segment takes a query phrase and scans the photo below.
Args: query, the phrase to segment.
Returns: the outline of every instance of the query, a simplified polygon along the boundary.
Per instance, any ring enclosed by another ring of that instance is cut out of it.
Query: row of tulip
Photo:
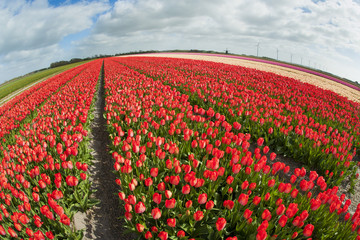
[[[337,187],[328,188],[326,180],[313,170],[306,179],[306,169],[296,169],[289,182],[284,181],[278,177],[281,172],[288,173],[290,167],[276,160],[276,154],[272,152],[263,137],[257,137],[255,150],[251,151],[249,147],[252,135],[243,131],[242,124],[235,121],[231,122],[221,109],[228,110],[225,106],[204,109],[193,104],[195,97],[187,92],[177,84],[181,70],[174,73],[173,68],[162,65],[153,58],[150,63],[141,58],[121,59],[105,59],[105,69],[106,115],[109,135],[112,140],[110,148],[114,161],[114,169],[119,178],[115,181],[120,187],[119,198],[122,200],[128,227],[146,239],[280,239],[360,239],[358,232],[360,205],[354,215],[347,212],[351,200],[344,201],[345,195],[337,196]],[[163,78],[152,78],[160,71]],[[187,79],[183,84],[191,83],[191,79]],[[136,68],[145,74],[131,68]]]
[[[4,104],[0,109],[0,138],[7,134],[13,129],[18,127],[20,122],[24,119],[33,111],[45,100],[52,94],[78,74],[86,68],[85,64],[80,66],[73,68],[48,79],[42,82],[37,84],[31,88],[26,90],[20,94],[16,96],[9,101]]]
[[[121,58],[121,63],[139,71],[156,80],[160,80],[184,93],[189,95],[189,101],[196,106],[195,112],[211,109],[225,115],[229,123],[240,123],[243,130],[252,134],[254,140],[261,136],[265,138],[266,144],[275,149],[279,153],[290,156],[296,161],[300,161],[313,169],[318,169],[332,187],[338,185],[349,176],[353,187],[356,177],[356,162],[352,161],[360,147],[360,105],[336,94],[298,81],[271,73],[265,73],[257,70],[211,62],[187,60],[178,60],[162,58]]]
[[[82,239],[83,232],[73,229],[72,218],[77,211],[84,211],[96,203],[93,199],[89,199],[91,192],[87,171],[91,158],[87,145],[90,140],[87,136],[91,119],[91,109],[98,84],[98,80],[101,67],[101,60],[97,60],[58,76],[54,77],[44,85],[36,86],[37,91],[35,95],[19,101],[16,105],[19,109],[19,114],[29,112],[25,108],[32,106],[29,110],[35,110],[24,118],[10,134],[2,136],[0,150],[0,237],[7,239]]]

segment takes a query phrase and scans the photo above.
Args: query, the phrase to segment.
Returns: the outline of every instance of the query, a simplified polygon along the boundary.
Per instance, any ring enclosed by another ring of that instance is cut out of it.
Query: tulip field
[[[213,62],[157,57],[115,57],[96,60],[73,68],[36,85],[0,107],[0,180],[0,236],[7,239],[83,239],[83,231],[75,229],[73,221],[75,213],[87,211],[99,202],[92,195],[89,167],[93,159],[89,145],[94,106],[98,97],[106,99],[103,114],[110,143],[108,150],[112,158],[118,191],[113,194],[119,201],[118,207],[123,209],[126,227],[141,239],[257,239],[360,239],[360,204],[349,212],[350,206],[354,205],[349,197],[357,181],[360,143],[360,105],[330,91],[275,74],[242,67]],[[294,169],[280,161],[285,156],[301,166]],[[350,189],[347,195],[338,193],[341,185],[348,184]],[[97,95],[99,88],[104,88],[105,96]]]

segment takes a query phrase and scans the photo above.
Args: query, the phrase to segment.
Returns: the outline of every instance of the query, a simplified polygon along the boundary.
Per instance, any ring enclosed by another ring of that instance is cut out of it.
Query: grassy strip
[[[61,72],[72,68],[85,63],[89,61],[83,61],[85,62],[81,62],[67,65],[50,69],[49,69],[42,71],[29,75],[10,81],[1,85],[0,86],[0,99],[4,98],[5,97],[11,93],[28,85],[43,78],[47,77],[53,74]]]

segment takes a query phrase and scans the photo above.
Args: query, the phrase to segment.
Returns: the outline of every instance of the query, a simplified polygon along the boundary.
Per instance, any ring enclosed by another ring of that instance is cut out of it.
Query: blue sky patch
[[[89,28],[80,32],[68,35],[63,38],[59,43],[60,47],[65,50],[69,50],[72,46],[72,42],[78,41],[85,38],[85,37],[89,36],[90,32],[91,32],[90,28]]]

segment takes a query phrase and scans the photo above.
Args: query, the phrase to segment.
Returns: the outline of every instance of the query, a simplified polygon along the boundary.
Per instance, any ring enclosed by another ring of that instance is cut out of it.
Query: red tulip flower
[[[253,212],[254,211],[252,211],[248,209],[245,210],[243,215],[245,219],[249,219],[251,216]]]
[[[143,213],[146,209],[146,208],[143,202],[139,201],[141,202],[138,202],[135,206],[135,212],[139,214]]]
[[[188,208],[192,207],[192,202],[193,201],[189,200],[185,203],[185,207]]]
[[[207,200],[207,194],[205,193],[201,193],[203,194],[199,194],[198,201],[199,204],[205,204]]]
[[[158,235],[158,237],[162,240],[167,240],[168,238],[168,233],[165,231],[161,231]]]
[[[282,228],[283,227],[286,225],[288,219],[289,218],[284,215],[282,215],[279,220],[279,224]]]
[[[230,210],[234,207],[234,202],[231,200],[226,200],[223,202],[223,206],[226,208]]]
[[[265,230],[262,230],[258,231],[258,232],[256,236],[256,240],[265,240],[267,237],[267,232]]]
[[[211,210],[214,206],[214,202],[211,200],[207,202],[206,201],[205,207],[207,210]]]
[[[145,227],[141,224],[137,223],[136,226],[137,231],[139,232],[143,232],[144,228]]]
[[[158,193],[155,192],[153,195],[153,200],[156,204],[160,204],[160,203],[162,199],[162,195]]]
[[[238,201],[241,205],[245,206],[246,205],[248,201],[249,195],[247,195],[243,193],[241,194],[240,195],[238,199]]]
[[[169,209],[170,209],[174,208],[176,203],[176,199],[175,198],[171,198],[173,199],[165,200],[165,207]]]
[[[226,224],[226,219],[221,217],[216,221],[216,227],[218,231],[219,231],[223,230]]]
[[[194,220],[197,221],[201,221],[202,220],[204,216],[202,211],[198,210],[200,211],[195,212],[194,215]]]
[[[312,234],[314,229],[314,225],[310,224],[308,224],[304,227],[303,234],[305,237],[310,237]]]
[[[168,218],[167,221],[167,225],[171,227],[175,227],[176,225],[176,219],[174,218]]]
[[[155,208],[151,210],[153,211],[151,212],[153,219],[159,219],[161,216],[161,210],[159,208]]]
[[[257,141],[257,145],[260,146],[262,146],[264,142],[264,139],[263,138],[259,138]]]
[[[153,236],[151,232],[149,231],[148,230],[145,234],[145,239],[151,239]]]
[[[185,232],[182,230],[181,230],[177,232],[177,237],[180,238],[185,237]]]
[[[60,222],[64,224],[64,225],[68,225],[69,227],[70,223],[70,219],[67,215],[63,214],[62,213]]]
[[[262,214],[262,219],[265,220],[270,221],[271,219],[271,214],[269,210],[267,209],[265,209]]]

